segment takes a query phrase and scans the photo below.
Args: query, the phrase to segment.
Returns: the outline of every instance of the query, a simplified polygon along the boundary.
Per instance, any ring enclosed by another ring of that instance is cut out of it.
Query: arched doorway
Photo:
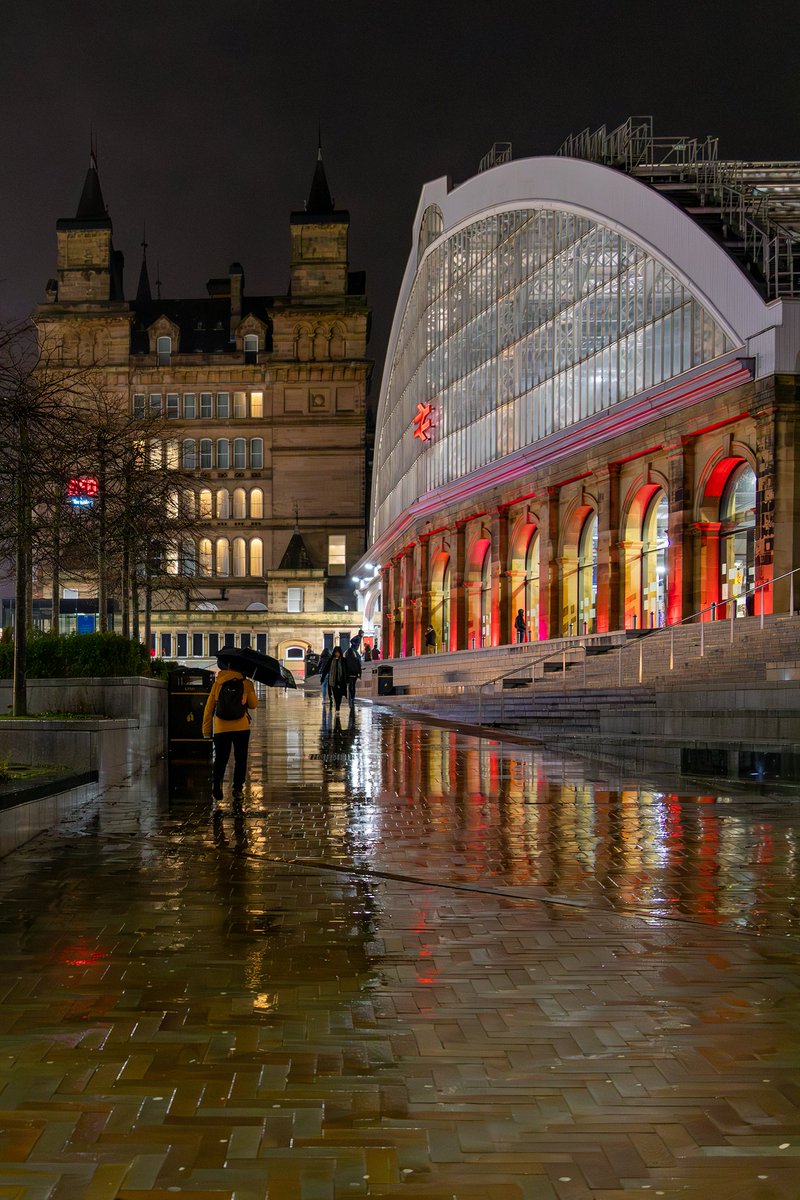
[[[430,576],[430,622],[436,632],[436,646],[443,651],[450,650],[450,556],[442,550],[433,559]]]
[[[596,633],[596,623],[597,562],[598,558],[598,528],[597,513],[591,512],[586,518],[581,530],[578,548],[577,592],[578,608],[578,627],[576,631],[578,635]]]
[[[480,642],[481,646],[491,645],[491,561],[490,546],[487,544],[481,565],[480,588]]]
[[[657,628],[666,624],[667,601],[667,582],[668,519],[669,515],[667,496],[660,488],[654,495],[647,507],[642,524],[641,581],[641,619],[643,628]]]
[[[538,530],[534,530],[528,542],[525,559],[524,607],[527,629],[526,637],[528,641],[538,640],[539,632],[539,577],[540,543]]]
[[[756,475],[748,463],[742,463],[730,476],[723,491],[720,503],[720,600],[724,603],[732,599],[737,617],[759,611],[752,596],[743,595],[755,585],[755,545]]]

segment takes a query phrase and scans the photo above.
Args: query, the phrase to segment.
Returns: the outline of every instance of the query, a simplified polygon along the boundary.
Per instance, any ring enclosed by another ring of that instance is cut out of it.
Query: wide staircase
[[[398,693],[386,701],[407,712],[423,713],[462,725],[504,728],[546,743],[592,754],[691,769],[691,764],[717,763],[717,774],[740,775],[754,755],[782,755],[784,776],[795,758],[800,768],[800,617],[785,615],[726,620],[673,627],[631,637],[624,633],[414,659],[395,660],[391,665]]]

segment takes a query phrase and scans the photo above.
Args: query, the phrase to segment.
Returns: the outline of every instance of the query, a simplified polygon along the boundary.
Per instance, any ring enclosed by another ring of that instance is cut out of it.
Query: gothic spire
[[[136,296],[136,303],[145,303],[151,301],[152,296],[146,256],[146,252],[148,244],[146,241],[146,225],[143,228],[143,239],[141,244],[143,252],[139,279]]]
[[[306,203],[306,213],[318,215],[333,213],[334,209],[334,203],[327,180],[323,161],[321,135],[320,131],[318,139],[318,150],[315,170],[308,199]]]
[[[97,167],[96,153],[93,145],[90,155],[90,162],[76,214],[76,219],[86,221],[107,220],[108,216],[104,202]]]

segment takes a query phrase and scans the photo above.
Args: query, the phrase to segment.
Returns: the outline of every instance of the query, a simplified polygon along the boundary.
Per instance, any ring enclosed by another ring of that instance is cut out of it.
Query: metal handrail
[[[514,668],[490,679],[477,686],[479,705],[479,724],[482,715],[483,699],[483,693],[486,688],[493,686],[520,672],[531,670],[531,682],[535,687],[535,666],[562,655],[564,676],[566,676],[566,654],[570,652],[584,650],[584,684],[585,680],[586,644],[589,638],[597,635],[578,635],[571,646],[563,645],[558,649],[528,660]],[[501,689],[501,716],[502,718],[504,694]],[[565,638],[558,640],[567,641],[571,639]]]

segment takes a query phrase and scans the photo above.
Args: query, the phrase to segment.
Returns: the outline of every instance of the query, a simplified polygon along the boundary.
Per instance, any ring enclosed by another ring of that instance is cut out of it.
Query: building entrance
[[[753,596],[744,596],[755,584],[755,530],[756,476],[749,464],[743,464],[731,477],[723,494],[720,509],[720,599],[725,604],[732,600],[737,618],[757,612]]]

